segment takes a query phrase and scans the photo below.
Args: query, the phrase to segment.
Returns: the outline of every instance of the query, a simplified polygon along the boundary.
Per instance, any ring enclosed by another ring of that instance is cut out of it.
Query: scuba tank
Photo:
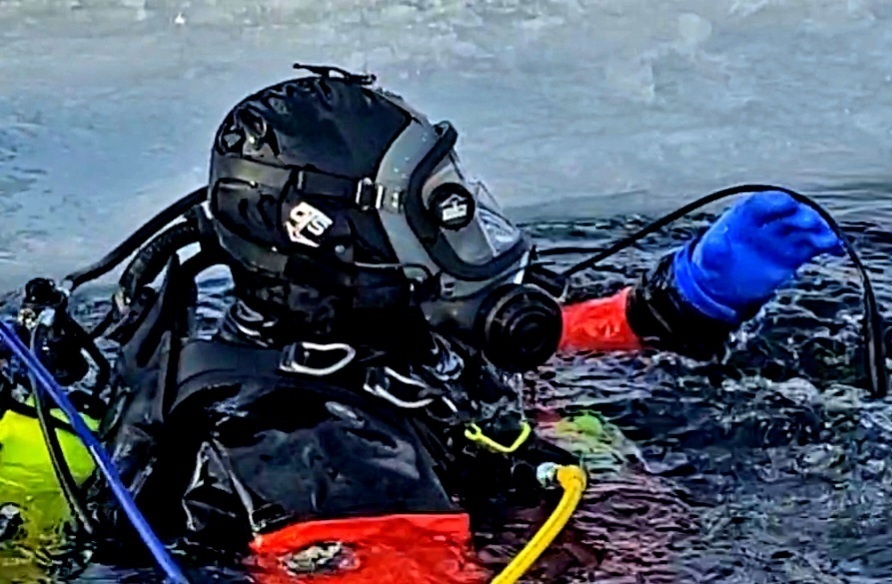
[[[70,516],[71,510],[65,499],[95,471],[93,459],[64,414],[57,408],[50,408],[39,392],[28,392],[25,388],[29,383],[28,375],[22,375],[0,355],[0,362],[5,369],[0,377],[0,503],[14,505],[20,509],[23,523],[19,531],[23,531],[26,540],[38,539]],[[85,333],[67,314],[67,296],[59,292],[49,280],[38,278],[28,283],[16,326],[18,336],[29,340],[61,383],[68,385],[85,376],[90,368],[82,352]],[[82,390],[72,390],[69,395],[86,426],[92,431],[97,431],[104,407],[96,397]],[[51,327],[37,327],[38,314],[47,306],[64,314]],[[93,345],[87,352],[94,357],[99,369],[97,383],[105,385],[108,375],[108,364]]]
[[[68,519],[71,513],[57,478],[46,441],[31,398],[20,408],[11,408],[0,414],[0,501],[4,504],[10,503],[21,509],[24,522],[22,528],[28,539],[53,529],[61,522]],[[53,409],[50,414],[57,423],[55,430],[65,464],[69,469],[76,485],[80,486],[95,471],[95,465],[90,454],[59,409]],[[83,414],[82,418],[90,430],[97,431],[99,420]]]

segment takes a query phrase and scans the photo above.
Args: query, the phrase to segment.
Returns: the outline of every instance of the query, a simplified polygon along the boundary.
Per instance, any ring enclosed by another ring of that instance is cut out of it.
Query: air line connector
[[[553,489],[559,486],[557,479],[557,472],[561,465],[549,462],[547,463],[543,463],[538,466],[536,472],[536,478],[543,487],[547,489]]]

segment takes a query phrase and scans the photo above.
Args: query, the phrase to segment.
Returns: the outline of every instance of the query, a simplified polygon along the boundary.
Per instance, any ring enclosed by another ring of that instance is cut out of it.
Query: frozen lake
[[[291,75],[292,62],[328,63],[377,73],[382,84],[404,95],[434,119],[451,119],[460,131],[462,157],[520,219],[666,211],[678,202],[736,182],[776,182],[842,198],[835,211],[886,213],[892,149],[892,2],[881,0],[498,0],[493,2],[336,0],[245,2],[234,0],[0,0],[0,208],[5,219],[0,235],[0,283],[11,284],[36,271],[55,274],[100,255],[154,211],[204,180],[211,136],[228,108],[249,92]]]

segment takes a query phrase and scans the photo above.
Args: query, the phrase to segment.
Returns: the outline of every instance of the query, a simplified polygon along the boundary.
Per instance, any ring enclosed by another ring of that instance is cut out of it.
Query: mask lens
[[[502,213],[501,208],[482,183],[478,183],[475,190],[478,203],[478,219],[480,227],[490,247],[497,256],[514,247],[521,236],[520,230],[509,221]]]
[[[483,265],[512,249],[522,237],[521,231],[502,215],[501,210],[496,202],[483,186],[479,185],[473,192],[477,202],[475,216],[467,226],[457,230],[443,230],[442,234],[461,260],[470,264]]]

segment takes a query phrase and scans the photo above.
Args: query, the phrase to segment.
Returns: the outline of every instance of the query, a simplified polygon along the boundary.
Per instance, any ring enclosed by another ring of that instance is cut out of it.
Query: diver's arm
[[[636,285],[627,287],[608,297],[592,299],[562,307],[564,329],[560,347],[562,351],[580,350],[597,351],[632,351],[647,347],[662,348],[700,358],[708,358],[726,339],[734,327],[706,316],[688,305],[671,286],[672,266],[670,255],[660,261],[655,269],[640,279]]]
[[[628,305],[632,288],[626,288],[611,296],[592,299],[562,307],[563,331],[559,347],[559,351],[580,350],[604,351],[617,350],[635,350],[642,347],[641,337],[632,329],[628,315]]]
[[[660,260],[655,268],[634,285],[609,298],[591,300],[564,308],[564,332],[561,349],[608,350],[631,350],[644,346],[663,348],[698,358],[709,358],[718,353],[729,334],[755,315],[783,284],[792,278],[802,265],[823,253],[842,254],[842,248],[836,235],[814,210],[775,190],[751,195],[727,211],[703,234]]]

